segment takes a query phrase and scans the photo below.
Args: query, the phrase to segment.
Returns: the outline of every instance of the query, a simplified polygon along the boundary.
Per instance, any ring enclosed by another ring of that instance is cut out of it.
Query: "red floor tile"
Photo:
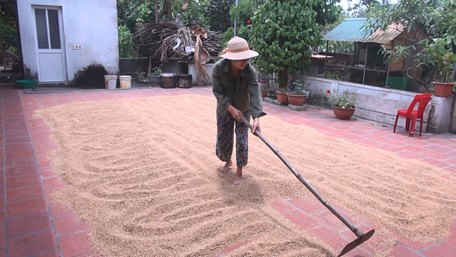
[[[35,175],[19,176],[18,176],[6,178],[6,186],[8,190],[16,189],[21,188],[40,185],[40,182],[38,177],[37,174],[33,174]]]
[[[35,175],[37,174],[37,170],[35,166],[33,165],[26,165],[22,166],[7,168],[5,172],[7,179],[8,177],[27,176]]]
[[[286,213],[290,212],[294,210],[293,206],[289,204],[288,203],[286,200],[280,199],[281,200],[277,200],[271,203],[271,206],[278,211],[283,214]]]
[[[337,251],[341,251],[347,244],[356,238],[355,236],[349,241],[341,237],[340,236],[336,231],[327,228],[321,227],[317,228],[309,231],[310,234],[316,238],[317,238],[328,244]]]
[[[62,188],[65,186],[64,182],[59,178],[61,177],[54,176],[56,177],[51,177],[43,178],[42,180],[44,188],[45,191],[48,195],[54,191]]]
[[[53,217],[56,218],[72,215],[78,215],[71,209],[66,207],[59,203],[54,200],[51,199],[50,202],[50,211]]]
[[[56,249],[51,250],[46,252],[44,252],[36,256],[37,257],[62,257],[58,252],[58,250]],[[80,257],[85,257],[83,256],[77,256]],[[87,257],[89,257],[88,255]]]
[[[92,253],[92,245],[88,236],[87,233],[72,233],[74,234],[69,234],[61,236],[60,239],[61,248],[63,253],[63,256],[75,256],[86,255]]]
[[[8,239],[9,251],[9,256],[20,257],[36,256],[39,255],[46,254],[50,252],[56,252],[56,244],[52,233],[49,229],[48,231],[22,237],[19,237]]]
[[[325,207],[316,199],[306,198],[304,199],[292,199],[288,202],[296,208],[311,215],[318,214],[325,211]]]
[[[9,203],[8,206],[8,215],[9,217],[17,215],[35,214],[42,213],[46,213],[47,211],[46,204],[44,200],[42,199],[32,199],[30,200],[18,201],[13,203]]]
[[[42,189],[40,185],[34,185],[36,186],[31,186],[27,187],[12,189],[7,191],[8,201],[8,203],[11,203],[19,201],[37,199],[41,199],[43,198]]]
[[[316,220],[305,213],[302,212],[298,210],[295,210],[284,214],[283,215],[295,224],[300,228],[304,230],[310,230],[318,228],[321,226],[321,223]]]
[[[51,168],[44,168],[46,169],[41,169],[41,170],[40,174],[43,179],[43,180],[51,178],[57,176]]]
[[[456,256],[456,246],[454,245],[450,245],[449,243],[445,242],[438,244],[429,248],[422,253],[426,256],[451,257],[452,257]]]
[[[329,211],[325,211],[327,212],[322,213],[316,217],[321,224],[326,227],[333,230],[337,231],[338,233],[342,233],[345,231],[349,230],[344,223],[343,223],[333,214]]]
[[[5,159],[5,166],[6,168],[10,168],[24,166],[34,166],[35,164],[35,160],[31,158],[9,158]]]
[[[61,236],[69,234],[87,231],[91,228],[86,224],[80,221],[77,215],[73,214],[74,215],[70,215],[58,217],[57,216],[54,220],[55,227],[56,229],[56,233],[60,235]]]
[[[7,145],[19,143],[23,143],[30,142],[30,137],[27,135],[20,135],[22,136],[13,137],[9,137],[5,138],[5,145]]]
[[[46,195],[58,188],[62,188],[64,184],[52,170],[48,153],[56,148],[49,138],[51,130],[41,119],[33,116],[35,110],[59,104],[102,99],[125,99],[142,96],[186,94],[190,91],[152,89],[143,91],[135,90],[114,93],[101,90],[93,91],[76,92],[66,95],[21,95],[21,91],[11,90],[6,93],[0,87],[0,97],[8,100],[0,103],[0,111],[9,115],[0,118],[0,131],[5,131],[5,135],[0,135],[0,159],[6,179],[0,181],[7,184],[9,189],[5,192],[0,186],[0,194],[8,196],[0,199],[0,206],[5,206],[5,199],[8,199],[8,218],[10,235],[30,234],[26,237],[9,238],[10,256],[31,256],[27,249],[31,249],[41,239],[45,248],[33,253],[33,257],[46,256],[87,256],[92,248],[87,233],[73,233],[77,231],[86,231],[90,228],[79,221],[75,212],[48,198],[50,211],[46,209],[45,201],[41,196],[41,184],[31,177],[40,173],[36,178],[42,179]],[[312,127],[326,134],[339,137],[354,143],[398,153],[403,157],[423,160],[427,163],[440,167],[456,174],[454,136],[426,134],[411,137],[400,127],[396,133],[392,133],[392,126],[383,126],[356,118],[346,122],[336,120],[330,110],[318,107],[302,111],[290,111],[287,107],[265,104],[265,110],[272,115],[280,116],[282,120],[295,124]],[[270,203],[272,207],[294,222],[303,229],[310,229],[315,237],[329,244],[338,251],[356,236],[349,230],[338,234],[343,227],[338,225],[339,220],[331,215],[316,199],[290,199],[284,198]],[[448,240],[439,244],[400,242],[394,247],[392,256],[410,257],[414,256],[429,257],[439,257],[454,253],[453,247],[456,243],[456,225]],[[375,240],[381,240],[373,238],[346,256],[371,256],[375,250]],[[43,217],[53,217],[55,224],[55,230],[41,233],[40,229],[48,225]],[[356,226],[365,232],[371,228],[368,222],[360,220],[351,214],[347,217],[357,221]],[[209,88],[194,88],[191,93],[213,96]],[[0,232],[0,257],[4,252],[1,248],[6,246],[4,235]],[[54,232],[63,235],[58,241],[54,240]],[[0,221],[5,222],[5,217],[0,214]],[[417,157],[417,152],[427,157]],[[56,243],[61,251],[57,252]],[[34,217],[34,221],[25,218]],[[316,215],[309,217],[312,212]]]
[[[11,238],[23,236],[27,236],[41,232],[50,230],[51,224],[49,215],[44,213],[39,214],[35,214],[17,217],[10,218],[8,221],[8,237]]]

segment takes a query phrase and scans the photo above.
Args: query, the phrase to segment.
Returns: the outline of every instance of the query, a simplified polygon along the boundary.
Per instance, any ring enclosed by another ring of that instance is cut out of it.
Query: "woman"
[[[231,157],[233,149],[233,133],[235,130],[236,136],[236,159],[237,169],[234,184],[239,184],[242,178],[242,173],[243,167],[247,165],[248,157],[248,125],[241,121],[243,116],[249,122],[251,115],[253,119],[252,132],[260,129],[259,118],[264,115],[260,90],[257,78],[258,76],[256,71],[249,63],[250,58],[258,56],[258,53],[250,49],[246,40],[239,37],[234,37],[227,43],[227,47],[222,55],[223,59],[219,60],[214,66],[212,74],[213,86],[213,93],[217,100],[217,131],[216,154],[220,160],[224,161],[225,165],[218,170],[222,173],[227,173],[233,164]]]

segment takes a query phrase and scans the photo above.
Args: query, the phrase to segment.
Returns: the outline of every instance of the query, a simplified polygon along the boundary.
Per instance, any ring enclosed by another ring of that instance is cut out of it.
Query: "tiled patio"
[[[49,138],[50,130],[41,120],[34,118],[33,113],[40,108],[79,101],[86,101],[153,96],[161,95],[194,94],[211,95],[210,87],[200,87],[188,89],[171,89],[151,88],[124,90],[86,90],[62,91],[55,93],[29,94],[11,87],[0,87],[0,156],[2,177],[0,220],[3,226],[3,231],[0,235],[0,256],[16,257],[37,256],[89,256],[93,251],[88,235],[89,226],[79,221],[78,216],[70,210],[50,200],[49,193],[65,185],[53,172],[48,160],[48,154],[54,147]],[[375,147],[396,153],[405,158],[416,158],[442,168],[454,175],[456,174],[456,134],[427,135],[410,137],[401,127],[394,135],[391,127],[355,118],[346,122],[335,120],[330,110],[309,106],[306,110],[298,112],[290,110],[286,107],[265,103],[265,110],[271,115],[278,115],[290,123],[313,127],[324,133],[346,139],[355,143]],[[273,207],[305,231],[323,240],[336,249],[340,249],[347,243],[355,239],[354,235],[315,199],[294,199],[282,198],[271,203]],[[449,237],[440,241],[422,244],[404,239],[398,242],[392,250],[392,256],[403,257],[419,256],[424,257],[444,257],[456,256],[456,224],[454,224]],[[365,244],[346,255],[350,256],[370,256],[376,251],[375,244]],[[356,221],[362,230],[367,230],[373,225],[349,212],[344,212],[347,217]],[[223,255],[229,254],[237,246],[231,246],[224,251]],[[373,236],[372,241],[381,240]]]

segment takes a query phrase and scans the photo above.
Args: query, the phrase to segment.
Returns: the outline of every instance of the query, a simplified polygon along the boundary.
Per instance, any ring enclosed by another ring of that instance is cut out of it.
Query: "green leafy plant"
[[[13,1],[6,1],[6,3],[0,5],[0,51],[9,50],[16,54],[18,54],[19,43],[17,35],[17,26],[15,18],[16,9],[14,4],[9,4],[9,2],[15,2]]]
[[[336,70],[332,71],[325,71],[322,75],[322,77],[328,79],[346,81],[350,81],[350,74],[347,72],[343,70]]]
[[[226,31],[231,25],[231,21],[229,13],[231,5],[236,1],[232,0],[227,0],[223,1],[217,0],[209,0],[209,1],[204,13],[211,30],[216,31]]]
[[[107,72],[104,66],[100,64],[93,64],[88,66],[87,66],[81,70],[76,73],[72,82],[72,85],[80,87],[89,88],[104,88],[105,86],[104,75],[107,75]]]
[[[160,67],[154,67],[151,72],[151,75],[154,76],[160,76],[161,72],[162,71]]]
[[[276,89],[276,92],[279,93],[287,93],[287,89],[285,88],[280,88],[280,87]]]
[[[233,21],[236,19],[237,28],[236,35],[246,39],[246,40],[250,42],[250,38],[251,32],[253,25],[251,24],[251,20],[259,6],[263,4],[266,0],[244,0],[238,2],[238,7],[234,3],[230,9],[230,16]],[[234,34],[234,26],[227,29],[223,36],[223,41],[226,42],[232,38]]]
[[[408,41],[408,45],[401,48],[397,46],[389,51],[385,51],[386,55],[391,55],[392,51],[395,51],[393,58],[401,58],[410,54],[415,56],[415,63],[407,71],[407,75],[426,88],[435,80],[451,80],[448,70],[448,62],[454,62],[456,49],[456,14],[456,1],[452,0],[401,0],[396,4],[378,5],[374,5],[369,8],[367,14],[369,23],[369,27],[374,29],[379,28],[386,30],[387,26],[391,24],[399,24],[403,26]]]
[[[429,72],[429,77],[436,81],[445,83],[453,81],[454,79],[452,75],[456,62],[456,53],[449,49],[445,41],[441,40],[430,40],[429,44],[417,55],[419,65],[423,65],[425,70]]]
[[[304,95],[308,97],[310,93],[310,92],[305,90],[304,88],[304,84],[300,81],[294,81],[288,93],[292,95]]]
[[[208,4],[208,0],[191,1],[187,0],[177,0],[173,2],[174,9],[173,12],[176,16],[178,16],[180,21],[186,26],[192,27],[196,25],[203,25],[207,24],[206,19],[208,19],[204,16],[204,12],[206,9]]]
[[[348,91],[344,91],[340,96],[337,91],[328,89],[326,92],[328,96],[328,101],[332,106],[346,109],[347,108],[355,108],[356,106],[356,96],[350,92]]]
[[[336,20],[339,14],[337,8],[332,8],[331,4],[336,0],[316,0],[312,1],[302,0],[288,1],[266,0],[264,4],[260,6],[252,19],[252,31],[250,38],[253,48],[261,54],[256,58],[256,62],[259,68],[269,73],[277,73],[279,80],[279,87],[286,88],[288,81],[288,76],[299,70],[303,66],[309,66],[312,52],[312,47],[317,45],[321,39],[320,31],[322,26],[329,20]]]
[[[133,39],[132,34],[128,28],[128,27],[124,25],[120,25],[118,28],[119,40],[119,53],[120,57],[129,58],[134,57],[135,55],[135,50],[133,44]]]

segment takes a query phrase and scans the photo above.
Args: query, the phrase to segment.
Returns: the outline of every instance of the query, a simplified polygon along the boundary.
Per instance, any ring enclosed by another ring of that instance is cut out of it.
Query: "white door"
[[[67,80],[65,55],[64,54],[64,45],[62,37],[63,33],[62,25],[61,12],[59,8],[35,7],[34,10],[36,23],[37,47],[38,58],[39,80],[41,82],[61,82]]]

